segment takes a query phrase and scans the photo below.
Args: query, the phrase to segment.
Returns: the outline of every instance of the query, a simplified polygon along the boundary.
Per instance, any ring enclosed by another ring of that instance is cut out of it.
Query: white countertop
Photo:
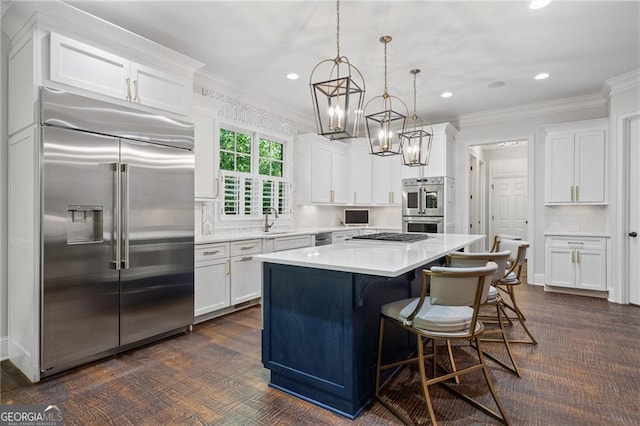
[[[284,231],[254,232],[236,234],[232,236],[208,235],[195,235],[195,244],[201,244],[214,243],[262,238],[268,238],[289,237],[294,236],[315,234],[323,232],[352,231],[350,230],[366,230],[366,229],[379,231],[383,229],[395,232],[400,232],[399,228],[377,227],[372,226],[368,227],[354,227],[339,226],[335,227],[318,227],[298,228]]]
[[[360,273],[380,276],[395,277],[441,257],[448,253],[484,239],[484,235],[456,234],[429,234],[431,238],[421,241],[410,243],[401,243],[377,241],[356,241],[352,240],[342,244],[337,244],[291,250],[258,255],[254,256],[255,259],[272,263],[348,272]]]
[[[596,232],[569,231],[545,231],[544,234],[546,236],[558,236],[581,237],[591,237],[606,238],[610,238],[610,234],[606,233]]]

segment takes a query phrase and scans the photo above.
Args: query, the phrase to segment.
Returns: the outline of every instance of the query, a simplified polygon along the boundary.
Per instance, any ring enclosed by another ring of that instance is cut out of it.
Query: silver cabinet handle
[[[205,251],[204,250],[203,255],[214,255],[220,252],[220,250],[216,250],[214,251]]]
[[[139,102],[139,95],[138,80],[134,80],[133,82],[134,86],[134,97],[133,101],[135,102]]]
[[[571,250],[571,262],[574,263],[575,263],[575,251],[573,250]]]
[[[241,260],[242,261],[249,261],[253,259],[253,256],[244,256],[246,257],[242,257]]]
[[[576,250],[577,263],[581,263],[580,255],[580,251]]]
[[[231,261],[229,258],[226,262],[227,267],[227,271],[226,274],[229,275],[231,274]]]
[[[130,82],[130,78],[126,78],[126,95],[125,99],[128,101],[131,101],[131,91]]]
[[[252,246],[243,246],[239,249],[243,250],[247,250],[251,249],[255,247],[255,245],[250,245]]]
[[[575,192],[576,200],[574,201],[579,201],[579,186],[576,186],[575,188]]]

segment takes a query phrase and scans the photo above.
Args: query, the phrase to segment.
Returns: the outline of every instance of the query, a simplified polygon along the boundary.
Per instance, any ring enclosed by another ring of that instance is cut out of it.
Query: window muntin
[[[263,175],[279,177],[283,177],[284,151],[284,144],[266,139],[260,138],[259,143],[259,174]]]
[[[220,129],[220,169],[223,170],[247,173],[251,173],[251,165],[252,139],[250,135],[243,133],[225,129]]]

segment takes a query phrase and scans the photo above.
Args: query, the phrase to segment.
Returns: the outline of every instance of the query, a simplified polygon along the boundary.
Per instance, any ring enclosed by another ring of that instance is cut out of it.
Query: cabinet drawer
[[[606,239],[598,237],[588,237],[552,236],[548,236],[546,243],[547,247],[562,248],[588,249],[597,250],[606,250]]]
[[[262,239],[254,239],[252,240],[247,240],[237,241],[231,242],[231,256],[245,255],[262,253]]]
[[[273,250],[276,251],[286,250],[298,248],[307,247],[311,245],[311,239],[310,235],[305,235],[301,236],[283,237],[274,239],[274,245]]]
[[[200,245],[196,246],[195,251],[195,260],[196,264],[216,259],[225,258],[229,256],[229,243],[217,243],[215,244],[210,244]]]

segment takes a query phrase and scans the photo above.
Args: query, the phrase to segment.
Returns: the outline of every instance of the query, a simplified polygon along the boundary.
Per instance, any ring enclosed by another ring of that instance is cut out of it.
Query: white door
[[[478,163],[477,158],[471,151],[469,159],[470,160],[469,189],[469,234],[478,234],[480,229],[479,212],[479,204],[480,198],[479,194],[478,173]]]
[[[636,117],[629,121],[628,135],[629,157],[629,180],[628,184],[629,192],[629,225],[626,231],[630,234],[634,233],[640,233],[640,172],[637,165],[640,164],[640,117]],[[629,254],[628,259],[629,269],[630,303],[636,304],[640,304],[640,262],[636,261],[640,258],[640,237],[628,235],[629,247]]]
[[[523,240],[527,240],[528,201],[527,188],[527,178],[498,178],[493,180],[492,187],[492,194],[493,194],[491,215],[492,219],[492,224],[491,235],[502,234],[519,235]]]

